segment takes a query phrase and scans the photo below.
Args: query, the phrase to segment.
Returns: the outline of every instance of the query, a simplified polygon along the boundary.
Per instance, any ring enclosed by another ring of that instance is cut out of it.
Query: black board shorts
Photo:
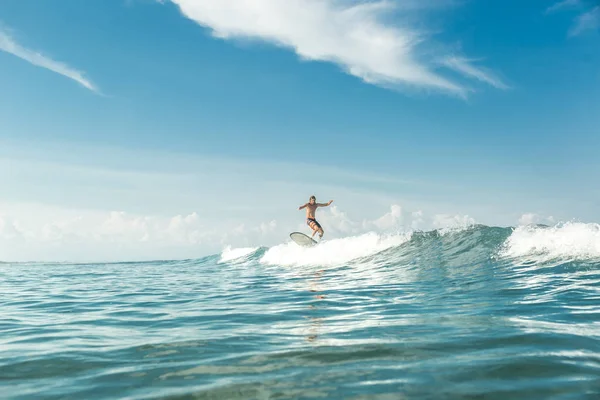
[[[322,229],[322,228],[318,222],[317,223],[316,219],[311,218],[307,218],[307,224],[310,228],[312,222],[313,223],[317,225],[318,229]]]

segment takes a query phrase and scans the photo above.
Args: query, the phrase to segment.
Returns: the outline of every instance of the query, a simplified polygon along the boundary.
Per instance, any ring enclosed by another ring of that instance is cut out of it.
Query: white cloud
[[[550,13],[565,9],[577,7],[577,6],[582,5],[581,4],[580,0],[563,0],[554,4],[546,9],[546,13]]]
[[[570,9],[577,9],[581,12],[575,19],[573,26],[569,29],[568,36],[572,37],[580,35],[587,31],[596,30],[600,28],[600,6],[596,5],[592,7],[587,1],[577,0],[564,0],[556,3],[547,9],[546,10],[547,14]]]
[[[52,261],[116,261],[198,257],[218,253],[224,248],[271,246],[287,241],[292,223],[280,224],[274,219],[246,229],[246,222],[214,224],[210,217],[194,212],[172,216],[137,215],[120,211],[100,212],[79,210],[74,218],[70,212],[45,214],[45,218],[22,222],[10,216],[0,216],[0,261],[25,261],[29,260]],[[404,213],[400,205],[392,204],[387,212],[376,218],[360,222],[335,206],[320,210],[317,214],[317,218],[324,228],[328,239],[356,236],[370,232],[382,233],[391,232],[410,232],[417,225],[426,228],[460,227],[474,221],[466,216],[434,215],[426,219],[421,211]],[[311,233],[307,225],[299,225],[301,231]],[[35,206],[29,206],[31,215],[38,214]]]
[[[262,222],[258,228],[256,230],[262,234],[264,235],[274,231],[275,230],[277,226],[277,222],[274,220],[272,220],[268,223],[266,223]]]
[[[0,215],[0,239],[11,239],[22,236],[22,234],[15,224],[12,218],[5,216]]]
[[[436,229],[451,228],[457,228],[469,226],[475,224],[476,222],[473,218],[466,215],[458,215],[440,214],[436,214],[433,218],[432,226]]]
[[[200,217],[195,211],[190,214],[185,216],[179,215],[171,218],[168,223],[165,233],[168,234],[171,239],[178,243],[185,244],[200,244],[206,236],[208,231],[214,230],[214,228],[205,227],[204,228]]]
[[[541,223],[550,224],[554,224],[556,221],[553,216],[549,216],[545,217],[541,215],[534,213],[524,213],[519,219],[517,224],[522,225],[543,224]]]
[[[464,96],[470,89],[435,72],[431,63],[421,57],[420,46],[430,45],[426,35],[407,22],[409,13],[422,12],[425,3],[431,6],[432,2],[352,1],[344,2],[333,0],[257,0],[251,1],[229,0],[170,0],[178,6],[184,15],[199,24],[212,30],[214,36],[225,40],[238,39],[260,40],[293,50],[300,57],[305,60],[332,62],[340,66],[347,72],[371,84],[395,88],[403,86],[437,89]],[[497,87],[505,87],[500,80],[473,66],[461,61],[451,63],[450,68],[459,69],[466,77],[472,77]],[[396,12],[403,19],[390,23],[390,16]]]
[[[424,224],[423,213],[421,210],[417,210],[419,211],[416,211],[411,214],[412,218],[411,227],[414,230],[422,230]]]
[[[443,63],[449,67],[465,75],[489,84],[499,89],[508,89],[508,86],[490,72],[487,72],[482,69],[474,67],[467,59],[459,57],[453,56],[445,59]]]
[[[232,230],[232,234],[236,235],[240,235],[244,233],[246,228],[244,223],[243,223],[239,225]]]
[[[527,213],[522,215],[519,219],[519,225],[524,225],[535,224],[538,220],[539,218],[537,214],[531,213]]]
[[[454,201],[435,183],[412,186],[394,181],[371,188],[368,173],[356,179],[352,170],[343,171],[320,165],[204,157],[136,150],[135,156],[129,151],[89,149],[69,145],[57,150],[50,146],[37,153],[30,150],[38,144],[21,148],[0,145],[0,172],[0,186],[4,188],[0,209],[0,260],[105,260],[191,258],[220,252],[225,246],[240,247],[272,246],[286,241],[290,232],[295,230],[310,233],[303,212],[296,208],[314,194],[323,200],[334,199],[332,206],[318,210],[317,218],[324,228],[327,239],[352,236],[367,232],[426,230],[469,222],[472,216],[463,216],[463,210],[487,224],[509,225],[516,222],[513,212],[514,207],[535,209],[537,202],[520,199],[517,205],[487,201],[489,207],[476,211],[482,201]],[[560,209],[549,205],[544,208],[560,214]],[[452,204],[460,204],[460,209],[454,209]],[[418,195],[411,199],[409,191]]]
[[[220,242],[220,235],[229,230],[228,225],[219,231],[206,226],[197,213],[170,217],[135,215],[124,212],[107,212],[81,211],[82,215],[74,219],[60,214],[53,218],[29,221],[17,230],[18,222],[11,217],[0,217],[0,260],[32,260],[41,259],[92,260],[109,261],[129,259],[141,259],[169,257],[179,258],[188,255],[200,256],[211,247],[215,248]],[[35,215],[37,207],[29,206]],[[88,253],[81,254],[80,249],[85,249]]]
[[[577,36],[581,34],[586,31],[593,30],[600,28],[600,6],[596,6],[596,7],[582,14],[577,17],[574,25],[569,32],[569,36]]]
[[[393,204],[389,206],[389,211],[378,217],[371,219],[364,219],[360,222],[349,217],[346,212],[340,211],[338,207],[332,206],[327,209],[323,209],[317,217],[329,237],[333,235],[334,237],[362,234],[368,232],[379,232],[377,233],[420,230],[463,227],[472,225],[476,222],[475,219],[467,215],[435,214],[427,216],[421,210],[405,212],[400,204]],[[305,229],[301,225],[300,229]]]
[[[102,239],[108,239],[112,241],[117,240],[133,240],[140,241],[147,240],[150,218],[146,217],[133,217],[128,215],[124,212],[111,212],[108,217],[100,226],[97,231]]]
[[[379,218],[371,222],[364,223],[365,226],[373,225],[380,230],[388,230],[393,228],[397,228],[400,224],[402,220],[402,208],[398,205],[395,204],[390,207],[390,211]]]
[[[71,79],[77,82],[86,88],[97,93],[99,92],[97,88],[89,79],[85,78],[83,73],[63,63],[56,61],[33,50],[25,48],[19,44],[10,36],[7,33],[0,30],[0,50],[8,53],[27,61],[32,64],[49,70]]]
[[[357,232],[358,224],[349,218],[346,212],[340,210],[336,205],[333,205],[322,211],[322,216],[317,217],[324,229],[326,229],[328,236],[332,233],[337,234],[351,234]]]

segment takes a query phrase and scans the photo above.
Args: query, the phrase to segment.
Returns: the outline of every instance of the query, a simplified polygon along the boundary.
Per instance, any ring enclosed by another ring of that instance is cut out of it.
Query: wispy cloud
[[[577,7],[577,6],[581,5],[580,0],[563,0],[554,4],[546,9],[546,13],[551,13],[565,9]]]
[[[586,31],[595,30],[600,28],[600,7],[597,2],[581,0],[564,0],[558,2],[546,9],[546,14],[572,9],[579,10],[580,14],[576,18],[573,25],[569,31],[567,36],[572,37],[580,35]]]
[[[71,79],[77,82],[86,88],[99,94],[98,88],[89,80],[85,78],[82,72],[78,71],[63,63],[54,60],[35,51],[26,48],[17,43],[9,34],[1,30],[0,31],[0,50],[4,51],[22,59],[32,64],[49,70]]]
[[[600,28],[600,6],[596,6],[596,7],[589,11],[582,14],[577,17],[574,25],[569,32],[569,36],[576,36],[581,34],[586,31],[591,30],[595,30]]]
[[[485,71],[472,65],[468,59],[452,56],[447,58],[443,61],[445,65],[465,75],[489,84],[499,89],[508,89],[508,86],[500,79],[490,72]]]
[[[465,84],[449,79],[435,70],[441,66],[433,60],[425,60],[419,49],[430,44],[428,36],[408,24],[405,17],[393,24],[389,18],[395,11],[400,18],[414,12],[423,12],[424,4],[434,7],[450,5],[449,1],[418,2],[419,7],[410,6],[416,2],[370,1],[341,2],[334,0],[258,0],[252,1],[226,0],[172,0],[186,17],[211,30],[214,36],[225,40],[240,39],[260,40],[293,50],[301,59],[336,63],[348,73],[368,83],[388,88],[410,87],[436,89],[464,97],[470,90]],[[497,79],[470,64],[467,69],[463,62],[463,71],[468,78],[474,78],[497,87],[505,86]]]

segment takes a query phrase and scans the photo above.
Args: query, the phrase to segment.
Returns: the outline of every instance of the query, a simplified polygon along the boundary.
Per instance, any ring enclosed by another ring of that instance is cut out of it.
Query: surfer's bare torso
[[[307,203],[306,206],[306,217],[308,218],[315,219],[315,217],[316,209],[318,208],[318,204],[313,204]]]

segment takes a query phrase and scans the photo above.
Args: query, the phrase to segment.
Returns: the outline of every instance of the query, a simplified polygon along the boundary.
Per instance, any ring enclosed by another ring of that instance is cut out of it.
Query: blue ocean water
[[[387,235],[369,234],[325,241],[314,248],[302,248],[291,242],[270,248],[225,249],[223,253],[197,260],[99,264],[0,263],[0,398],[11,399],[405,399],[600,399],[600,226],[593,224],[567,224],[555,227],[536,226],[513,228],[478,227]]]

